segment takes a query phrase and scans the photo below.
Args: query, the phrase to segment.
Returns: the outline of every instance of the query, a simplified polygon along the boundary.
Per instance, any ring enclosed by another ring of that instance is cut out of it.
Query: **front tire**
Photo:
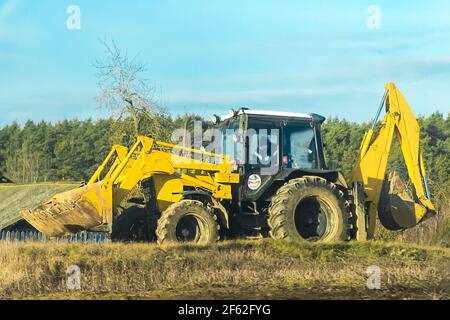
[[[338,189],[336,185],[320,177],[305,177],[291,180],[278,190],[277,194],[273,198],[269,210],[269,225],[271,229],[270,234],[273,239],[284,239],[289,238],[320,242],[326,242],[345,241],[349,240],[350,230],[352,227],[350,222],[351,214],[348,203],[344,198],[344,194]]]
[[[184,200],[170,206],[167,210],[164,211],[158,223],[156,233],[159,244],[171,242],[188,242],[200,244],[212,244],[218,241],[220,237],[219,234],[220,227],[217,222],[217,218],[206,205],[199,201],[189,200]]]
[[[111,240],[114,242],[152,242],[156,241],[155,231],[156,227],[156,217],[149,217],[145,207],[137,206],[132,206],[132,207],[125,209],[116,219],[113,224],[111,236]]]

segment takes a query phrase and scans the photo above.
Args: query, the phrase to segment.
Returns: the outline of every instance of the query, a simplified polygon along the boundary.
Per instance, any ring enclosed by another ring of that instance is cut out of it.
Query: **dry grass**
[[[119,298],[164,299],[185,298],[200,299],[223,298],[230,299],[277,298],[310,299],[331,298],[336,299],[359,298],[405,298],[448,299],[450,295],[449,281],[450,249],[393,244],[369,243],[352,243],[329,245],[318,245],[295,242],[273,242],[268,240],[250,242],[244,241],[228,242],[213,246],[172,246],[160,248],[150,244],[104,244],[100,245],[46,244],[0,244],[0,298],[89,299],[93,298],[112,299]],[[67,268],[75,263],[82,269],[82,292],[69,292],[65,284]],[[379,265],[382,271],[382,291],[371,291],[366,289],[366,268],[371,265]]]
[[[450,203],[442,206],[439,216],[413,229],[402,232],[380,232],[379,239],[394,241],[387,243],[378,242],[325,245],[294,242],[274,242],[270,240],[225,242],[215,246],[172,246],[161,248],[152,244],[110,244],[94,245],[90,244],[34,243],[0,243],[0,299],[21,299],[25,298],[42,299],[167,299],[186,298],[199,299],[232,298],[251,299],[255,298],[326,299],[362,298],[366,299],[399,298],[450,299]],[[57,192],[45,186],[23,186],[16,190],[0,188],[0,213],[20,211],[22,206],[32,206]],[[76,264],[82,269],[82,290],[76,292],[68,291],[65,281],[67,267]],[[382,272],[382,291],[371,291],[366,288],[366,270],[369,265],[378,265]],[[72,188],[57,185],[52,188]]]

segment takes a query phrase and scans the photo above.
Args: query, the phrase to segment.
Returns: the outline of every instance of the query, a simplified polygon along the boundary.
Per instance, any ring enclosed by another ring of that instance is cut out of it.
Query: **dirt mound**
[[[0,185],[0,230],[17,223],[22,219],[20,215],[21,211],[35,206],[42,202],[46,201],[56,194],[76,188],[78,184],[64,184],[39,184],[21,185],[5,184]]]

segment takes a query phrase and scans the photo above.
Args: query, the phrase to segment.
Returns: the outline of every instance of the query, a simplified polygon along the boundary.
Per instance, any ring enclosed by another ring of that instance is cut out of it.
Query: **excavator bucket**
[[[89,185],[70,191],[56,195],[51,200],[36,207],[22,212],[22,217],[35,228],[49,237],[57,237],[101,226],[103,223],[103,214],[108,206],[108,200],[105,193],[102,189],[102,182]]]
[[[425,215],[428,210],[420,204],[416,203],[408,193],[405,183],[403,182],[398,174],[392,173],[389,178],[385,180],[382,188],[378,210],[380,221],[386,229],[394,231],[415,227],[419,222],[416,217],[421,217]]]

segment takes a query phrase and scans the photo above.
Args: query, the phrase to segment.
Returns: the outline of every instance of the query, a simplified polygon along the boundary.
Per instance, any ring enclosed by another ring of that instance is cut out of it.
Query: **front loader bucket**
[[[104,195],[101,182],[56,195],[50,201],[40,205],[30,210],[26,210],[21,213],[23,218],[39,231],[50,237],[57,237],[98,227],[104,223],[102,217],[107,202]]]

